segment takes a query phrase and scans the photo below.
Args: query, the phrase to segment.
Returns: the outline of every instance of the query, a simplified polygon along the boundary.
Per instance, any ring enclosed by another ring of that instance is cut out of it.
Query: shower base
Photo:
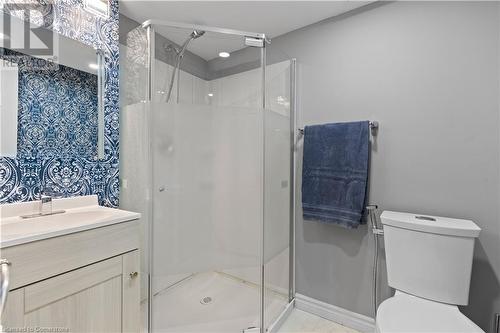
[[[199,333],[216,332],[221,333],[225,332],[240,333],[243,329],[259,326],[260,292],[259,286],[223,273],[211,271],[196,274],[169,288],[153,296],[153,332],[195,332]],[[288,297],[268,289],[265,300],[265,316],[267,325],[283,311],[288,302]]]

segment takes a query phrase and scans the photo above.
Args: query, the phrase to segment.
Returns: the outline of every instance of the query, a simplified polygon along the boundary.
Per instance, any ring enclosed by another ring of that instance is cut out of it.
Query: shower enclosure
[[[144,324],[152,332],[264,332],[273,329],[273,325],[293,300],[293,224],[294,180],[293,169],[294,97],[294,60],[287,60],[266,64],[266,53],[270,46],[264,34],[152,20],[127,33],[126,45],[121,45],[121,91],[120,148],[121,208],[142,212],[143,230],[142,259],[142,304]]]

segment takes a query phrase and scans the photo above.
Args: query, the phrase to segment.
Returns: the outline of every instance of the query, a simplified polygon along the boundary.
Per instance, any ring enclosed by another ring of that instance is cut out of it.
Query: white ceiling
[[[330,17],[338,15],[367,4],[373,1],[225,1],[175,1],[121,0],[119,12],[141,23],[149,19],[155,19],[226,28],[245,31],[263,33],[272,38]],[[226,38],[209,34],[192,42],[189,46],[189,50],[207,60],[215,58],[221,50],[231,52],[244,46],[241,38]],[[189,36],[189,31],[175,31],[170,28],[156,26],[156,31],[177,43],[181,43]]]

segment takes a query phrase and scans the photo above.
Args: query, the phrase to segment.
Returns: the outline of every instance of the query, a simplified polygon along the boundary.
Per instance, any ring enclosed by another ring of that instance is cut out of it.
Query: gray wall
[[[469,306],[462,310],[484,329],[491,331],[493,312],[500,312],[500,264],[499,179],[500,138],[499,123],[499,5],[494,2],[473,3],[461,2],[393,2],[373,5],[290,33],[274,39],[269,49],[272,62],[283,56],[298,58],[298,125],[366,119],[380,121],[380,131],[372,151],[370,201],[384,209],[472,219],[483,229],[476,247]],[[299,211],[297,225],[297,292],[371,317],[371,290],[372,240],[365,226],[354,231],[312,222],[303,222]],[[381,291],[387,296],[388,287]]]
[[[268,61],[273,62],[294,57],[298,63],[298,125],[367,119],[380,121],[380,129],[372,151],[370,190],[370,201],[385,209],[472,219],[483,229],[476,245],[469,306],[461,309],[485,330],[492,331],[492,314],[500,311],[500,200],[499,47],[499,4],[494,2],[389,2],[375,4],[310,26],[273,39],[268,51]],[[312,222],[303,222],[299,210],[297,224],[297,292],[366,315],[372,316],[371,300],[372,238],[365,226],[354,231]],[[211,72],[231,72],[236,63],[244,63],[250,49],[231,53],[231,62],[211,61],[208,65]],[[382,271],[382,298],[390,294]]]

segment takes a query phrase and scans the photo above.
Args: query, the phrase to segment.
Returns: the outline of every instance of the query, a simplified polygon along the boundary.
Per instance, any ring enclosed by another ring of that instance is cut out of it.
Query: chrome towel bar
[[[369,126],[371,130],[372,135],[376,135],[379,127],[379,122],[377,121],[370,121],[369,124]],[[301,135],[305,134],[304,133],[304,128],[298,128],[298,133]]]

